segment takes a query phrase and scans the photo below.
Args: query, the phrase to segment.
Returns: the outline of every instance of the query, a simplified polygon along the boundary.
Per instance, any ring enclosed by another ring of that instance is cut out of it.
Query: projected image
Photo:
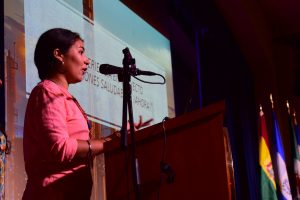
[[[84,4],[80,1],[69,1],[58,0],[54,1],[30,1],[24,5],[25,12],[25,33],[26,55],[26,93],[29,94],[33,87],[39,82],[36,69],[33,62],[33,55],[34,49],[37,39],[41,33],[50,28],[57,27],[63,27],[78,32],[85,39],[86,53],[91,62],[85,75],[83,82],[74,87],[70,86],[70,91],[79,101],[83,106],[90,119],[97,122],[113,128],[120,128],[122,120],[122,99],[123,95],[122,84],[115,75],[106,76],[99,73],[99,66],[104,63],[122,67],[122,61],[123,57],[122,50],[127,47],[136,61],[136,65],[139,69],[154,72],[165,77],[170,76],[171,72],[171,60],[169,46],[169,41],[165,38],[126,7],[118,1],[93,1],[94,5],[83,8],[84,5],[88,5],[91,1]],[[164,85],[150,85],[132,78],[132,99],[134,115],[134,119],[137,121],[141,115],[145,119],[149,119],[154,118],[153,123],[161,122],[164,117],[169,116],[169,106],[172,111],[172,103],[173,99],[172,92],[168,95],[168,90],[167,85],[171,84],[170,80]],[[151,82],[162,82],[161,77],[152,77],[141,77],[141,79]],[[82,10],[88,10],[83,15]],[[46,9],[33,9],[37,7]],[[118,16],[114,15],[118,12]],[[43,23],[39,23],[42,19]]]
[[[4,56],[5,64],[6,118],[6,128],[8,136],[12,143],[12,150],[7,159],[5,174],[5,193],[2,193],[5,199],[21,199],[26,181],[26,175],[24,167],[22,143],[24,115],[28,97],[35,85],[40,81],[33,60],[33,54],[38,37],[45,31],[51,28],[58,27],[66,28],[79,33],[85,41],[86,53],[90,61],[87,71],[82,82],[70,87],[70,93],[75,96],[87,113],[89,118],[92,122],[92,136],[98,138],[110,135],[121,128],[122,121],[122,110],[123,88],[116,74],[106,75],[99,73],[100,64],[108,64],[123,68],[122,62],[123,56],[122,50],[127,46],[136,62],[136,67],[141,70],[150,71],[161,75],[166,78],[166,85],[144,83],[131,77],[133,111],[135,121],[139,121],[141,115],[144,120],[153,119],[150,125],[161,122],[166,116],[174,117],[174,105],[170,45],[169,40],[162,35],[118,0],[53,0],[49,1],[33,0],[28,1],[20,0],[4,0],[4,16],[5,52]],[[96,160],[96,166],[93,170],[95,185],[93,192],[92,199],[105,199],[105,177],[103,161],[103,157],[98,156]],[[162,82],[162,78],[158,76],[137,76],[143,80],[149,82]]]

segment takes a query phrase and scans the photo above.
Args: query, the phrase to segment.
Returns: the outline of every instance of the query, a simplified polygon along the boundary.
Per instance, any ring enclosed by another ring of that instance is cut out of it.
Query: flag
[[[260,110],[259,125],[259,156],[260,172],[261,177],[260,178],[261,199],[264,200],[268,199],[269,200],[277,200],[276,190],[276,186],[274,177],[274,173],[272,163],[269,147],[268,136],[265,119],[264,116],[262,109]]]
[[[289,107],[288,108],[288,118],[290,133],[291,145],[291,149],[293,165],[294,181],[295,188],[294,191],[294,196],[296,199],[300,199],[300,157],[298,149],[297,141],[294,127],[292,118],[290,114]]]
[[[278,179],[279,191],[279,199],[284,200],[292,200],[292,196],[289,181],[286,165],[285,159],[284,150],[281,138],[281,135],[279,127],[277,118],[275,113],[273,109],[272,113],[273,131],[273,136],[275,145],[274,146],[276,154],[275,158],[276,160],[276,174]]]
[[[293,125],[295,133],[297,144],[299,154],[300,152],[300,128],[296,119],[296,116],[294,112],[293,117]]]
[[[300,153],[300,128],[297,122],[295,115],[293,117],[293,124],[296,137],[297,145],[298,153]],[[296,179],[297,186],[295,187],[297,187],[297,191],[300,191],[300,184],[299,175]]]

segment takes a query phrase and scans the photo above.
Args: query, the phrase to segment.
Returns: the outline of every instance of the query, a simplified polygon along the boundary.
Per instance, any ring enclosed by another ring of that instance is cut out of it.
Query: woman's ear
[[[55,50],[54,48],[53,54],[56,59],[57,59],[58,63],[64,63],[63,59],[64,57],[64,56],[60,49],[56,48]]]

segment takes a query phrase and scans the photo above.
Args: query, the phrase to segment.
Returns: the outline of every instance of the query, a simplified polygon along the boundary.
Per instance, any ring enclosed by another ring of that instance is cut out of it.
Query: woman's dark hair
[[[43,80],[50,77],[51,76],[56,73],[57,69],[56,70],[56,65],[58,62],[53,53],[56,48],[58,48],[62,53],[66,53],[73,44],[78,40],[82,40],[82,39],[79,34],[66,29],[60,28],[53,28],[43,33],[38,40],[36,46],[34,54],[34,61],[36,66],[38,70],[39,77],[42,81]]]

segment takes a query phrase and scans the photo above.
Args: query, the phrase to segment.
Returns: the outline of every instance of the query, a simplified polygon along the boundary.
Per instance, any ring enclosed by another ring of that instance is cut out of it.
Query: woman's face
[[[87,69],[87,65],[89,64],[89,60],[85,54],[84,42],[80,40],[77,40],[63,56],[63,60],[64,64],[63,63],[64,72],[66,79],[68,83],[76,83],[81,81],[85,72]]]

